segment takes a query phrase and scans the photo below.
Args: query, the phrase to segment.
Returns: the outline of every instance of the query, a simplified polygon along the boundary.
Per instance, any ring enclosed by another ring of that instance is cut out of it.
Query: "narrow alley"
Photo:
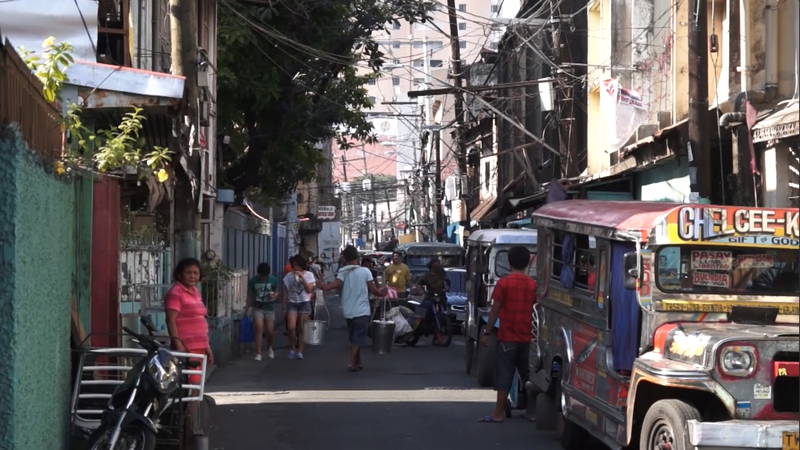
[[[382,356],[366,351],[364,372],[350,373],[345,369],[346,331],[337,297],[328,300],[333,321],[323,346],[307,348],[305,360],[288,360],[284,339],[280,341],[275,360],[254,361],[247,354],[218,370],[211,379],[208,391],[218,403],[212,415],[211,448],[221,450],[270,448],[284,450],[321,448],[336,449],[475,449],[500,448],[508,450],[530,448],[544,450],[561,448],[552,432],[537,431],[534,423],[524,417],[524,411],[515,411],[512,418],[501,424],[480,424],[477,419],[492,410],[495,391],[478,388],[474,378],[465,374],[463,367],[463,337],[459,336],[449,348],[433,347],[423,340],[415,348],[394,346],[391,353]]]

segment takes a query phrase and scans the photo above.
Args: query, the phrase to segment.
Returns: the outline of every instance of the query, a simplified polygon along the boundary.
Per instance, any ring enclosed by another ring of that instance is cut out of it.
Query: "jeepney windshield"
[[[508,249],[504,249],[497,252],[495,256],[495,274],[498,279],[511,273],[511,267],[508,258]],[[536,260],[534,250],[530,248],[532,258],[526,271],[529,275],[534,276],[536,272]]]
[[[442,262],[444,268],[452,268],[463,267],[464,265],[463,257],[459,255],[440,255],[436,256],[430,255],[408,255],[406,258],[407,265],[411,268],[421,269],[423,268],[427,270],[427,266],[434,257],[438,257]]]
[[[757,295],[800,295],[800,250],[756,248],[667,246],[660,249],[657,254],[656,265],[656,280],[660,289],[666,292],[684,292]]]

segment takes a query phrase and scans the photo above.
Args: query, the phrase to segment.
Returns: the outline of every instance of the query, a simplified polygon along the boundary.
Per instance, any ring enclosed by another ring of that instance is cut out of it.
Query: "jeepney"
[[[416,281],[429,271],[428,265],[433,258],[439,258],[442,262],[444,268],[449,268],[464,267],[464,248],[456,244],[436,242],[417,242],[398,245],[395,250],[403,255],[403,259],[412,274],[412,281]]]
[[[493,385],[495,368],[494,345],[482,346],[478,344],[481,332],[487,323],[493,289],[499,279],[511,272],[508,256],[508,252],[511,247],[519,245],[526,247],[534,255],[536,254],[537,234],[536,230],[510,229],[484,229],[473,232],[468,239],[467,248],[467,293],[465,333],[465,363],[467,375],[474,370],[479,384],[483,386]],[[535,276],[535,258],[528,269],[530,275]]]
[[[537,427],[555,429],[565,447],[580,447],[588,432],[613,448],[670,449],[711,448],[797,448],[800,350],[800,210],[661,203],[572,200],[544,205],[531,216],[538,233],[537,354],[531,361],[530,388],[536,391]]]

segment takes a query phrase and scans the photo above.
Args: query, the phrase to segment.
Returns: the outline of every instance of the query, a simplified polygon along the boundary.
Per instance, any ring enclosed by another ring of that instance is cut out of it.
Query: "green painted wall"
[[[0,344],[4,350],[0,371],[0,447],[18,450],[67,449],[70,382],[70,312],[73,299],[80,302],[79,310],[88,311],[88,265],[80,263],[81,258],[88,258],[85,225],[86,208],[91,208],[91,192],[87,195],[85,191],[92,184],[72,177],[57,177],[25,147],[14,128],[0,129],[0,189],[3,193],[3,211],[0,227],[3,250],[2,268],[4,277],[0,315]]]
[[[637,173],[635,180],[636,191],[640,200],[645,201],[658,201],[682,203],[689,201],[690,186],[688,162],[684,159],[679,160],[674,159],[659,165]]]

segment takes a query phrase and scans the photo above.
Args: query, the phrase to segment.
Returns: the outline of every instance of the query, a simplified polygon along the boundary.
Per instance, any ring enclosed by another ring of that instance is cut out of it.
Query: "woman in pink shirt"
[[[200,262],[193,258],[187,258],[180,261],[173,272],[174,283],[166,295],[165,304],[167,325],[173,348],[178,351],[203,354],[207,355],[209,366],[213,364],[213,354],[209,344],[208,331],[208,324],[206,320],[207,311],[197,286],[201,279]]]

